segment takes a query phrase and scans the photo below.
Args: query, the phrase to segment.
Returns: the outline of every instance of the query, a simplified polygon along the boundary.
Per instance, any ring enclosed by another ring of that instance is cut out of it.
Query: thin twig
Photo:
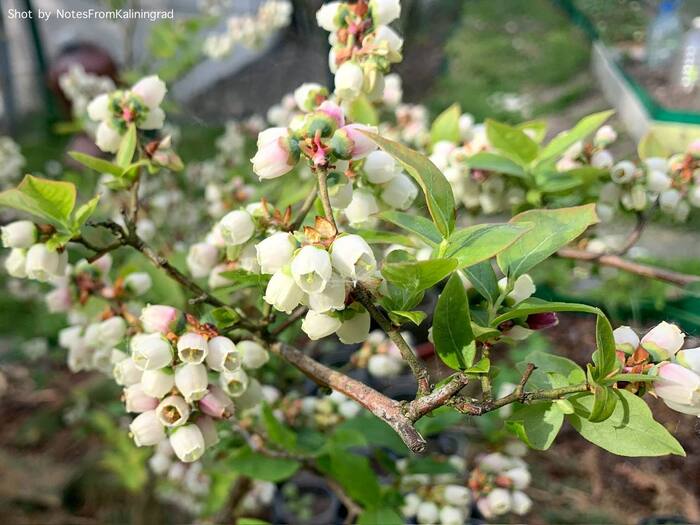
[[[299,306],[296,310],[292,312],[286,320],[276,327],[270,332],[270,336],[274,337],[285,331],[288,328],[307,313],[308,308],[304,306]]]
[[[329,197],[327,183],[327,171],[323,169],[317,169],[318,188],[318,192],[323,206],[325,217],[333,226],[336,231],[338,231]]]
[[[639,240],[643,232],[647,222],[647,215],[641,212],[636,212],[636,222],[635,226],[626,239],[622,247],[616,251],[615,255],[624,256]]]

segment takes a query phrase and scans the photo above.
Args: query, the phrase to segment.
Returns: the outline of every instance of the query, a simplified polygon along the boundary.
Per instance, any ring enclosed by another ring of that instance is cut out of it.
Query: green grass
[[[575,76],[588,68],[589,44],[584,34],[570,22],[564,13],[553,5],[550,0],[476,0],[464,3],[461,19],[446,46],[447,72],[438,82],[436,92],[429,102],[431,109],[438,111],[457,100],[464,110],[473,113],[478,120],[488,117],[509,120],[518,120],[559,109],[576,100],[577,88],[567,86]],[[493,100],[494,93],[512,93],[529,97],[532,101],[530,115],[501,108]],[[555,90],[553,98],[546,90]]]

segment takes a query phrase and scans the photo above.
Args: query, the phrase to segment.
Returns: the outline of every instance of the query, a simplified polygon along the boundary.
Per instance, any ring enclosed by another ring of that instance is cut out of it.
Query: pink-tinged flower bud
[[[37,229],[33,222],[26,220],[13,222],[0,228],[3,246],[7,248],[29,248],[36,242],[37,236]]]
[[[384,187],[381,194],[382,200],[390,206],[400,210],[405,210],[410,207],[418,195],[418,189],[410,177],[405,174],[400,172],[390,181]]]
[[[227,419],[233,416],[234,410],[234,404],[230,397],[220,388],[214,385],[210,385],[207,393],[199,402],[199,409],[205,414],[217,419]]]
[[[689,153],[695,157],[700,157],[700,139],[695,140],[689,144],[687,152]]]
[[[169,440],[175,454],[181,461],[186,463],[193,462],[200,458],[203,454],[206,448],[204,438],[199,428],[193,424],[189,424],[178,428],[171,434]]]
[[[208,381],[206,367],[202,364],[187,363],[176,368],[175,373],[175,385],[189,403],[190,402],[201,399],[206,394]]]
[[[307,293],[319,293],[323,291],[332,275],[332,268],[330,256],[326,250],[310,245],[306,245],[296,254],[291,264],[291,273],[298,287]]]
[[[253,166],[253,170],[261,180],[276,178],[285,174],[292,170],[299,160],[299,152],[298,147],[290,136],[287,128],[278,127],[276,128],[269,128],[261,132],[258,137],[257,147],[258,147],[256,154],[251,160]]]
[[[199,416],[195,422],[196,425],[199,429],[204,439],[205,447],[208,448],[215,445],[219,442],[219,438],[215,421],[211,417],[205,416]]]
[[[155,410],[159,422],[166,427],[175,427],[180,426],[186,423],[190,414],[190,408],[186,401],[182,397],[173,395],[167,397],[160,402]]]
[[[343,320],[342,324],[336,333],[341,342],[345,344],[352,344],[364,342],[369,334],[371,320],[368,312],[364,308],[361,312],[356,312],[354,316],[348,319]]]
[[[454,506],[448,505],[444,505],[440,510],[439,516],[440,520],[440,525],[463,525],[465,521],[465,513],[461,509]]]
[[[208,345],[209,351],[206,357],[206,363],[209,368],[216,371],[221,372],[226,370],[231,371],[238,369],[241,365],[241,356],[235,344],[229,338],[222,336],[218,336],[209,340]]]
[[[141,413],[155,409],[158,405],[158,400],[155,398],[148,395],[144,392],[140,383],[136,383],[125,388],[123,393],[126,410],[128,412],[137,413]]]
[[[221,388],[231,397],[240,397],[246,390],[249,383],[249,378],[245,371],[241,369],[239,369],[232,372],[224,371],[219,376]]]
[[[331,144],[334,153],[340,158],[345,159],[358,160],[364,158],[379,147],[361,131],[377,132],[377,128],[360,124],[349,124],[336,131],[332,139]]]
[[[341,99],[351,101],[355,99],[361,94],[364,81],[364,74],[362,68],[354,62],[350,61],[346,61],[339,67],[335,73],[335,94]]]
[[[524,515],[530,512],[532,505],[532,500],[524,492],[520,491],[514,491],[511,496],[512,512],[518,515]]]
[[[255,231],[255,224],[251,215],[248,211],[242,210],[234,210],[223,217],[219,223],[219,230],[224,240],[227,245],[236,246],[243,244],[249,240],[253,235]]]
[[[152,334],[138,334],[133,337],[130,342],[130,346],[133,360],[138,369],[145,370],[159,369],[171,364],[173,356],[172,348],[169,341],[159,333]]]
[[[174,307],[163,305],[149,305],[142,309],[140,319],[144,331],[150,333],[157,333],[166,334],[172,331],[175,325],[179,315],[178,310]]]
[[[129,427],[134,441],[138,447],[155,445],[166,438],[164,426],[159,421],[155,410],[150,410],[139,415],[133,420]]]
[[[203,363],[208,354],[209,350],[207,340],[201,335],[193,332],[189,332],[182,335],[178,338],[177,345],[178,356],[180,360],[186,363],[190,363],[199,364]]]
[[[162,369],[150,370],[145,370],[142,374],[140,383],[143,391],[148,395],[159,399],[161,398],[171,391],[174,385],[174,376],[170,368],[163,368]]]
[[[5,260],[4,265],[7,272],[11,277],[20,278],[27,278],[26,265],[26,251],[23,249],[13,249]]]
[[[532,314],[527,317],[526,323],[530,329],[535,330],[541,330],[549,328],[558,325],[559,320],[557,314],[554,312],[547,312],[543,313]]]
[[[271,305],[277,310],[290,314],[300,303],[304,295],[303,291],[297,284],[286,268],[284,268],[274,273],[267,286],[265,294],[263,298],[265,302]]]
[[[60,286],[45,295],[45,302],[50,313],[64,313],[70,310],[72,306],[72,302],[70,288],[67,286]]]
[[[200,278],[207,277],[219,260],[219,252],[218,248],[205,242],[201,242],[193,245],[189,249],[186,261],[189,271],[194,278]]]
[[[658,379],[653,383],[654,391],[670,408],[679,412],[696,415],[700,415],[700,375],[689,369],[674,363],[662,363],[658,368]]]
[[[640,341],[638,336],[633,329],[628,326],[620,326],[613,331],[613,334],[617,350],[629,355],[635,352],[639,346]]]
[[[677,353],[675,357],[676,362],[687,368],[692,370],[700,375],[700,347],[697,348],[694,348],[682,350]]]
[[[128,386],[141,382],[143,371],[139,369],[131,358],[127,358],[116,363],[113,369],[113,376],[116,383],[122,386]],[[150,392],[149,395],[153,395]]]
[[[597,130],[594,136],[594,145],[601,147],[605,147],[611,144],[617,140],[617,134],[615,130],[610,125],[606,125]]]
[[[291,262],[297,243],[293,235],[286,232],[276,232],[259,243],[255,246],[257,261],[260,268],[260,272],[267,274],[273,274]]]
[[[47,248],[45,244],[35,244],[26,252],[26,273],[29,278],[44,282],[49,280],[52,277],[64,276],[67,262],[67,252],[60,253],[56,251],[52,251]]]
[[[663,321],[644,336],[641,341],[641,346],[653,356],[654,360],[661,361],[671,358],[683,345],[685,339],[685,335],[678,326]]]
[[[125,277],[124,282],[124,288],[136,296],[144,295],[152,286],[152,280],[149,274],[145,272],[132,272]]]
[[[338,105],[330,100],[326,100],[318,107],[318,111],[324,113],[333,119],[336,123],[338,128],[342,128],[345,124],[345,117],[343,109]]]

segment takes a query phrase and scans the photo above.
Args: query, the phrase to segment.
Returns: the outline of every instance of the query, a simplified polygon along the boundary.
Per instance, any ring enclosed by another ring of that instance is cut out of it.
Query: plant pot
[[[305,505],[300,509],[309,514],[299,516],[299,508],[295,509],[293,503],[285,498],[282,488],[276,492],[273,505],[275,522],[287,525],[334,525],[340,522],[339,512],[341,505],[339,500],[331,490],[323,478],[305,472],[301,472],[286,483],[291,483],[298,492],[299,499],[311,496],[309,506]]]

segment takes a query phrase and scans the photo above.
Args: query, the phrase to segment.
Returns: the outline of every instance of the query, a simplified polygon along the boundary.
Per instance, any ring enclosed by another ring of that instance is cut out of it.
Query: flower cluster
[[[292,3],[288,0],[266,0],[254,15],[232,16],[226,22],[226,32],[208,35],[203,44],[203,53],[210,58],[219,59],[229,55],[236,47],[240,45],[253,49],[260,47],[269,39],[274,32],[286,26],[290,23],[292,11]]]
[[[652,384],[654,393],[670,408],[678,412],[700,416],[700,348],[682,349],[685,341],[685,335],[676,325],[662,322],[651,330],[641,338],[628,326],[621,326],[614,331],[618,358],[625,373],[650,375],[654,380]],[[638,387],[634,383],[626,388]]]
[[[86,120],[88,105],[95,98],[100,95],[114,91],[116,87],[111,78],[87,73],[80,64],[73,64],[66,73],[62,74],[58,80],[59,86],[66,98],[70,101],[72,114],[74,118],[81,121]]]
[[[300,414],[302,421],[297,420],[297,424],[302,422],[304,427],[318,428],[322,430],[333,427],[348,419],[352,419],[362,410],[361,406],[337,391],[333,391],[330,395],[321,397],[311,396],[303,397],[300,401]]]
[[[119,90],[97,96],[87,105],[87,111],[90,119],[99,123],[96,132],[96,144],[102,151],[115,153],[118,149],[122,138],[130,125],[134,124],[137,128],[145,130],[159,129],[163,126],[165,115],[160,105],[164,98],[166,91],[165,83],[155,75],[141,79],[128,90]]]
[[[597,210],[602,220],[612,220],[617,210],[633,211],[640,212],[657,206],[663,214],[679,222],[685,222],[693,207],[700,208],[700,141],[690,145],[686,153],[672,156],[668,158],[656,157],[647,157],[639,167],[630,161],[623,160],[611,166],[611,182],[605,184],[601,190]]]
[[[329,40],[331,47],[329,58],[330,69],[335,75],[335,93],[341,101],[352,101],[364,93],[371,100],[381,100],[384,92],[384,75],[389,72],[392,63],[402,61],[401,51],[403,46],[403,39],[388,25],[401,15],[401,6],[399,0],[361,0],[353,3],[343,2],[331,2],[323,5],[317,13],[318,24],[324,29],[330,32]]]
[[[513,513],[520,516],[528,513],[532,506],[532,502],[525,492],[531,481],[531,476],[528,466],[522,458],[495,452],[486,455],[477,460],[477,466],[471,473],[468,484],[473,494],[477,509],[487,520],[509,513]]]
[[[179,459],[184,462],[192,462],[200,458],[206,448],[219,442],[214,420],[232,417],[234,408],[232,399],[240,396],[248,389],[249,379],[246,369],[262,366],[267,360],[267,351],[252,341],[235,344],[229,338],[219,335],[212,326],[200,323],[189,315],[184,316],[175,308],[164,305],[149,305],[141,311],[140,322],[143,331],[132,336],[129,341],[130,354],[122,353],[114,366],[114,378],[124,389],[124,399],[127,411],[138,414],[129,427],[137,447],[155,445],[166,439]]]
[[[5,268],[9,275],[16,278],[27,278],[45,282],[55,278],[62,278],[66,272],[68,258],[66,251],[58,251],[39,241],[39,231],[33,222],[26,220],[11,222],[2,228],[2,243],[4,247],[12,249],[5,261]]]
[[[386,335],[382,330],[373,330],[368,336],[361,347],[353,356],[352,360],[355,365],[362,368],[366,368],[369,374],[377,378],[390,378],[399,376],[406,366],[399,349]],[[411,335],[408,331],[401,334],[410,345]]]
[[[14,183],[19,176],[25,163],[25,159],[21,153],[19,145],[13,141],[9,136],[0,136],[0,189],[7,184]]]

